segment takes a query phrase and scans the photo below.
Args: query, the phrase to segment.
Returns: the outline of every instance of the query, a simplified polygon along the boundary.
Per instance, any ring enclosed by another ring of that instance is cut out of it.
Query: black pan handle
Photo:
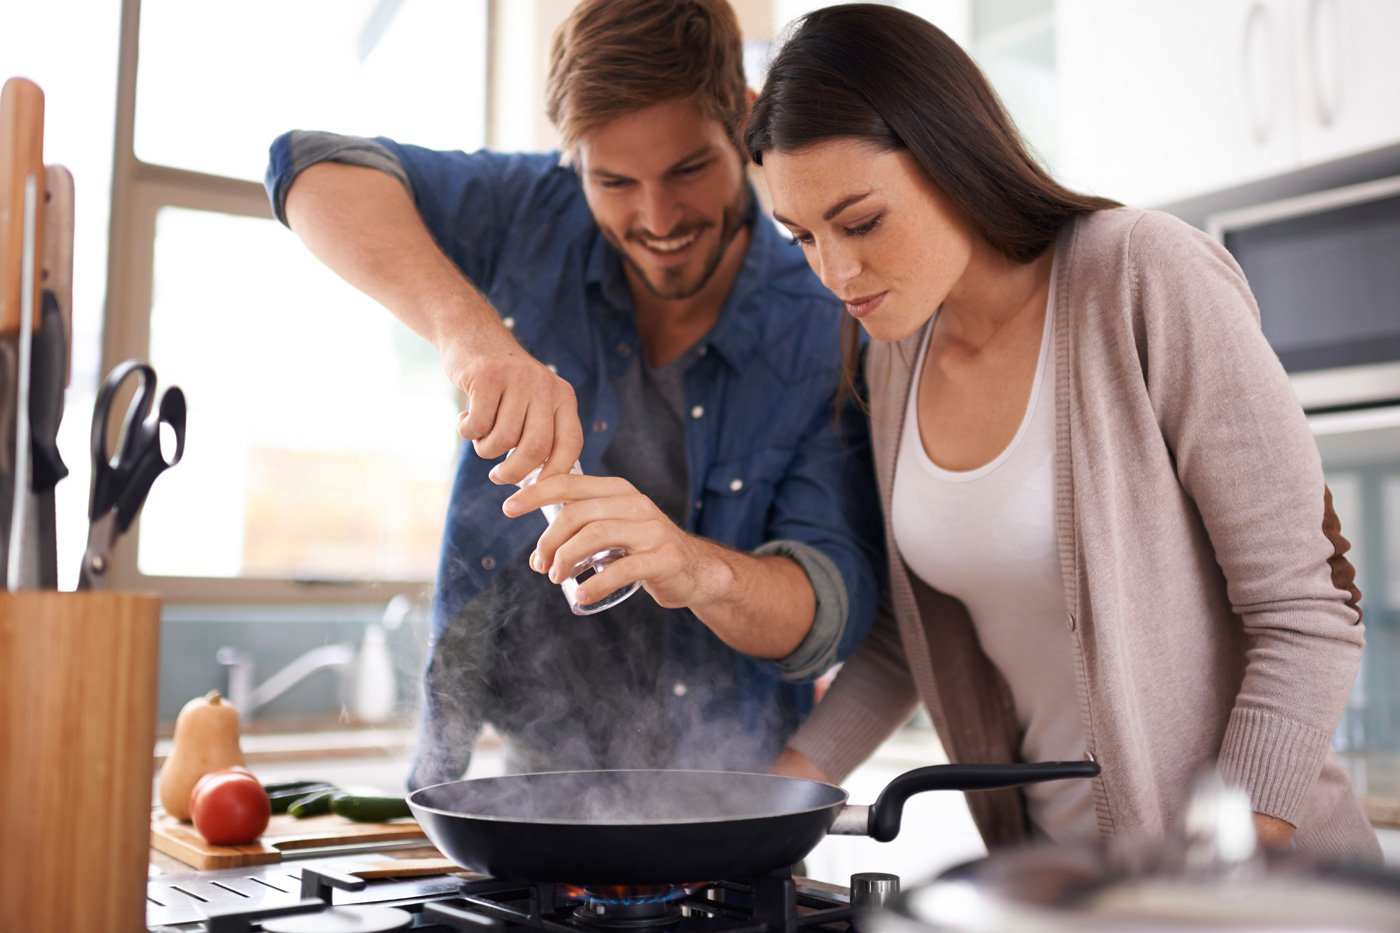
[[[1093,778],[1101,772],[1097,762],[1085,760],[1020,764],[956,764],[929,766],[904,773],[894,778],[870,807],[868,835],[879,841],[886,842],[895,838],[899,830],[904,805],[910,796],[926,791],[945,790],[978,791],[1020,786],[1025,784],[1076,778]]]

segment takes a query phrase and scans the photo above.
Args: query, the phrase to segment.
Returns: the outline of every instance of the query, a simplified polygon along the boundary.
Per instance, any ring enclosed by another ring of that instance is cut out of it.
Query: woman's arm
[[[838,782],[873,753],[890,734],[905,723],[919,701],[893,614],[882,609],[866,639],[839,670],[831,685],[806,722],[793,737],[776,767],[795,770],[778,771],[793,776],[804,776],[829,782]]]
[[[1250,792],[1256,812],[1295,825],[1303,802],[1321,767],[1346,704],[1359,663],[1363,634],[1341,536],[1326,534],[1327,495],[1316,445],[1287,377],[1258,326],[1258,309],[1241,272],[1223,246],[1167,215],[1146,214],[1136,226],[1130,247],[1131,295],[1152,408],[1175,463],[1180,482],[1197,507],[1211,543],[1213,559],[1224,573],[1230,605],[1243,624],[1246,643],[1243,674],[1219,753],[1223,776]],[[1263,824],[1266,835],[1280,829],[1272,823]]]

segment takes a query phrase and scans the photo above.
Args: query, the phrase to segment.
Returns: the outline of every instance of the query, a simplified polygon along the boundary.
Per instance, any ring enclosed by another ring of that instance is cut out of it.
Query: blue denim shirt
[[[844,585],[847,613],[816,666],[739,657],[747,670],[744,705],[780,704],[801,718],[812,706],[811,680],[835,660],[844,659],[866,634],[874,617],[882,570],[882,538],[865,419],[850,405],[838,423],[833,409],[839,362],[840,305],[812,275],[800,251],[755,209],[748,253],[716,325],[702,338],[700,359],[686,372],[686,456],[691,506],[686,530],[743,551],[782,552],[785,541],[820,555]],[[573,385],[585,434],[582,469],[594,473],[618,421],[619,400],[612,388],[618,374],[642,349],[620,257],[597,230],[574,170],[560,165],[558,155],[441,152],[380,140],[339,137],[338,152],[309,159],[294,150],[293,133],[274,141],[266,183],[276,213],[283,222],[286,192],[297,172],[323,158],[376,166],[404,180],[429,231],[445,254],[492,303],[524,348]],[[437,633],[506,566],[524,559],[539,534],[534,524],[504,518],[500,505],[515,487],[499,487],[486,477],[492,464],[464,444],[453,487],[437,581],[433,627]],[[692,638],[714,637],[692,616],[693,626],[672,626],[667,662],[683,675]]]

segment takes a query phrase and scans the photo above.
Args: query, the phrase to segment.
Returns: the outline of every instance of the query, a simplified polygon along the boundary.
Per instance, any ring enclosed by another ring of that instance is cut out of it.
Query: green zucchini
[[[263,788],[270,796],[278,793],[305,788],[310,788],[322,786],[328,786],[326,782],[319,780],[298,780],[292,781],[269,783],[263,784]]]
[[[293,817],[298,819],[330,812],[330,801],[337,791],[332,788],[314,792],[292,801],[287,807],[287,813]]]
[[[331,798],[329,804],[331,812],[354,821],[367,822],[379,822],[412,815],[404,797],[396,796],[376,796],[336,793]]]
[[[339,789],[324,782],[302,782],[300,786],[287,786],[274,790],[268,790],[266,785],[263,790],[267,791],[272,813],[278,814],[288,812],[290,804],[314,794],[335,792]]]

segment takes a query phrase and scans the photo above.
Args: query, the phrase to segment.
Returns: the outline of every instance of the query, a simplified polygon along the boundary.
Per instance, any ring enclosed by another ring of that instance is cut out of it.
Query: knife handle
[[[0,91],[0,337],[19,333],[21,318],[21,273],[24,230],[24,195],[26,178],[34,176],[37,192],[34,261],[34,303],[28,310],[36,330],[40,325],[40,306],[45,183],[43,157],[44,95],[37,85],[25,78],[10,78]]]
[[[73,178],[68,169],[60,165],[47,165],[45,171],[47,197],[44,209],[43,271],[42,276],[43,290],[52,294],[57,302],[61,316],[65,338],[63,350],[63,386],[71,385],[73,248],[75,223],[74,190]],[[46,313],[40,308],[40,330]]]

